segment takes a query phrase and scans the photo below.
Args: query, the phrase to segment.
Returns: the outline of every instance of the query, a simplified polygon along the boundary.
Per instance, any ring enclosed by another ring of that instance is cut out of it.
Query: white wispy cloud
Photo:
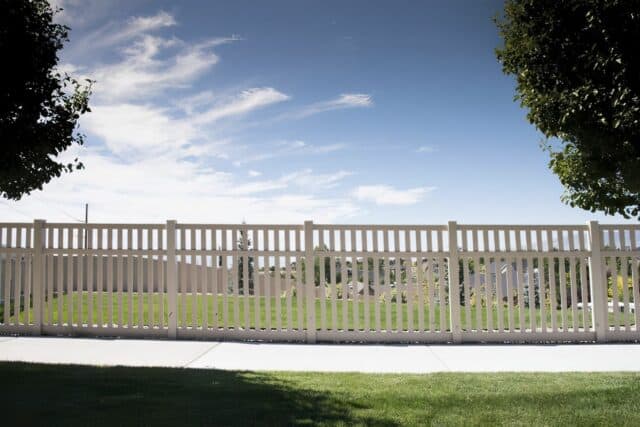
[[[303,188],[328,189],[334,188],[346,177],[353,175],[352,172],[341,170],[336,172],[324,174],[314,174],[312,169],[308,168],[283,176],[280,180]]]
[[[114,45],[141,35],[145,33],[167,27],[176,26],[176,19],[170,14],[164,11],[159,11],[156,15],[150,16],[132,17],[120,28],[116,31],[113,31],[113,28],[105,28],[96,32],[95,42],[99,45],[105,46]]]
[[[228,191],[234,194],[252,194],[299,187],[305,189],[313,188],[315,190],[325,190],[334,188],[346,177],[353,175],[353,172],[343,171],[339,171],[332,173],[319,174],[313,172],[312,168],[308,168],[282,175],[278,178],[270,180],[254,181],[234,187]]]
[[[86,56],[98,50],[118,46],[137,38],[162,29],[174,26],[177,24],[174,17],[170,14],[160,10],[156,15],[132,17],[123,22],[121,21],[109,22],[88,33],[84,34],[82,38],[74,42],[69,48],[68,54],[75,58]],[[71,20],[71,16],[65,6],[61,19]],[[78,18],[78,13],[72,15],[74,21]],[[72,25],[73,22],[65,22]]]
[[[118,101],[133,101],[157,94],[171,88],[187,88],[194,80],[208,71],[218,62],[218,57],[207,43],[192,45],[186,45],[180,41],[146,35],[121,51],[124,57],[122,61],[98,67],[87,75],[97,82],[94,86],[95,95],[101,100]],[[167,56],[174,47],[175,54]],[[159,59],[161,51],[163,58]]]
[[[427,193],[434,190],[436,187],[419,187],[401,190],[388,185],[366,185],[357,187],[352,194],[357,199],[363,201],[372,202],[378,205],[411,205],[420,202]]]
[[[418,153],[432,153],[437,151],[437,148],[433,146],[421,146],[416,149],[417,154]]]
[[[289,96],[271,87],[266,87],[262,88],[254,88],[248,89],[242,92],[232,100],[221,105],[215,106],[193,117],[192,121],[197,124],[210,123],[220,119],[235,115],[241,115],[262,107],[288,100]]]
[[[300,140],[294,140],[290,141],[280,141],[274,144],[268,149],[264,149],[256,154],[252,152],[254,151],[251,147],[247,147],[244,154],[239,154],[237,159],[232,163],[237,167],[250,163],[283,157],[310,154],[325,154],[344,149],[347,145],[343,144],[334,144],[320,145],[310,144]]]
[[[323,154],[321,153],[328,153],[345,149],[346,148],[346,144],[338,143],[334,144],[330,144],[318,146],[313,146],[311,150],[315,153]]]
[[[209,90],[205,90],[194,94],[182,97],[174,101],[175,106],[186,114],[191,115],[199,111],[204,108],[208,108],[210,106],[216,101],[216,97],[213,91]]]
[[[140,105],[124,103],[92,105],[92,112],[82,118],[82,125],[87,132],[100,138],[112,153],[120,155],[129,153],[144,152],[151,155],[167,150],[187,146],[191,140],[197,136],[197,129],[186,120],[175,119],[164,109],[151,105]]]
[[[297,119],[308,117],[317,114],[337,110],[353,108],[361,108],[370,107],[374,104],[371,95],[356,93],[345,93],[336,98],[326,101],[317,102],[303,107],[296,111],[292,111],[281,116],[280,119],[294,118]]]

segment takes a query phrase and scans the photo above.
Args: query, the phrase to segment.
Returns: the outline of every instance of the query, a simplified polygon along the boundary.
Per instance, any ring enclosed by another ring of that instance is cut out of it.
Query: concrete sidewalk
[[[18,361],[40,363],[145,367],[170,367],[231,370],[343,372],[394,373],[475,372],[539,372],[640,371],[640,344],[518,345],[319,345],[147,340],[79,338],[0,337],[0,361]]]

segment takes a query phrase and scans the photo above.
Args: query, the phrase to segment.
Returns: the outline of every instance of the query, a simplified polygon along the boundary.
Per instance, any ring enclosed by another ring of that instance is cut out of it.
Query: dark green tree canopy
[[[88,99],[90,92],[90,82],[84,85],[67,75],[57,72],[58,53],[67,39],[68,27],[53,22],[53,11],[46,0],[0,0],[0,56],[3,60],[3,76],[0,80],[0,139],[2,146],[0,153],[0,193],[3,197],[16,200],[36,189],[40,189],[53,178],[83,166],[77,159],[71,163],[64,164],[56,160],[57,156],[73,144],[83,144],[83,136],[76,131],[79,116],[88,111]]]
[[[505,73],[514,75],[517,80],[517,98],[528,111],[528,119],[548,138],[557,138],[561,144],[546,143],[551,156],[550,167],[565,187],[564,201],[574,206],[589,210],[634,217],[640,216],[640,0],[506,0],[503,16],[496,21],[504,41],[503,47],[497,49],[497,55]]]

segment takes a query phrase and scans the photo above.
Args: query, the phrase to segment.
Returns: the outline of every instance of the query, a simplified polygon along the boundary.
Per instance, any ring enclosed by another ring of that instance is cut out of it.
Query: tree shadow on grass
[[[363,405],[342,398],[334,393],[324,393],[294,385],[260,373],[207,370],[157,368],[92,367],[68,365],[45,365],[14,363],[0,364],[0,412],[4,425],[62,425],[66,426],[137,425],[261,425],[348,425],[361,424],[383,426],[398,425],[393,422],[354,414],[354,409],[363,409]]]
[[[151,368],[107,368],[61,365],[41,365],[17,363],[0,363],[0,414],[2,425],[61,425],[65,426],[142,425],[156,426],[207,425],[371,425],[375,426],[416,425],[572,425],[640,425],[640,374],[577,374],[565,373],[543,374],[461,374],[393,375],[287,373],[264,373],[206,370]]]

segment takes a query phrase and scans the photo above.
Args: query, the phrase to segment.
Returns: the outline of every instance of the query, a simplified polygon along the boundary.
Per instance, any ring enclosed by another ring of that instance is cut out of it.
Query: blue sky
[[[542,137],[525,119],[526,112],[514,101],[514,80],[502,73],[493,51],[500,42],[492,17],[501,10],[502,1],[447,1],[409,2],[339,1],[209,2],[56,0],[64,10],[56,19],[72,27],[71,40],[62,53],[61,69],[96,80],[91,113],[81,119],[81,130],[88,135],[85,147],[72,149],[64,156],[81,158],[87,169],[57,179],[19,202],[1,202],[0,215],[6,220],[25,220],[36,217],[66,221],[82,218],[83,204],[89,202],[91,221],[120,222],[156,222],[172,218],[187,222],[300,222],[304,220],[339,223],[443,223],[451,219],[464,223],[582,223],[590,218],[612,223],[624,220],[573,209],[561,203],[562,187],[547,167],[548,155],[538,147]]]

